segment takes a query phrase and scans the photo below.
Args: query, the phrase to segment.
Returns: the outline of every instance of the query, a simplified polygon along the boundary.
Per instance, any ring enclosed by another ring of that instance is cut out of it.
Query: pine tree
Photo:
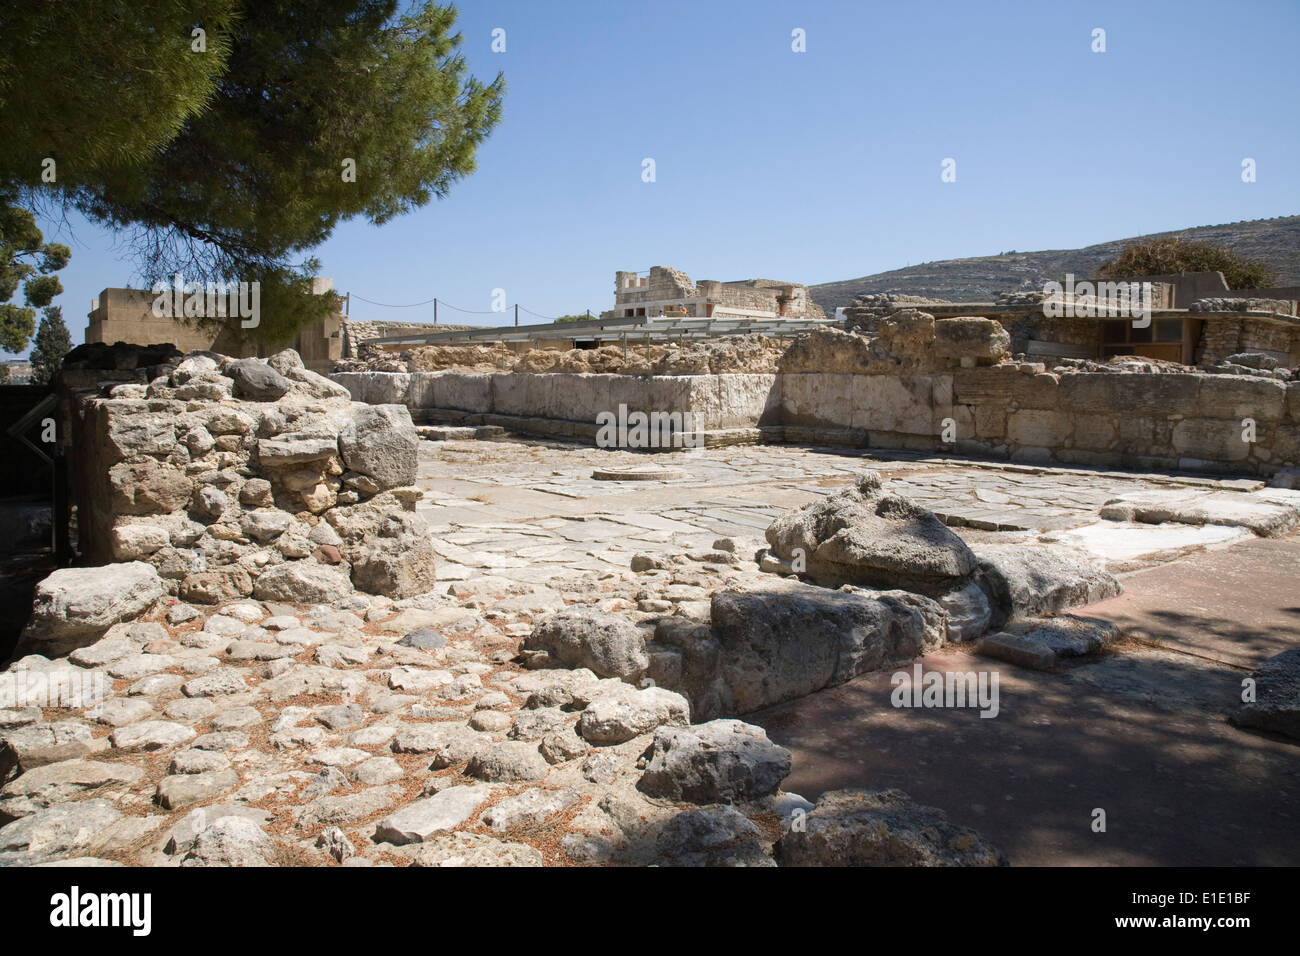
[[[338,307],[334,296],[300,294],[316,264],[305,257],[344,220],[360,216],[378,225],[447,194],[454,183],[474,170],[476,149],[500,120],[504,81],[500,75],[485,85],[469,73],[454,29],[456,9],[427,0],[402,5],[396,0],[210,0],[181,4],[169,0],[83,0],[107,22],[117,8],[130,9],[127,27],[146,22],[156,46],[141,60],[134,32],[106,22],[66,29],[60,3],[28,4],[0,10],[0,113],[5,145],[0,156],[0,188],[22,188],[24,198],[72,204],[92,220],[126,231],[146,286],[180,272],[187,281],[259,282],[262,320],[254,334],[266,345],[286,341],[303,325]],[[152,96],[167,106],[142,129],[137,128],[138,106],[153,107]],[[42,160],[59,148],[57,179],[39,180]],[[209,53],[191,54],[191,33],[206,27]],[[48,48],[67,69],[28,61]],[[102,85],[81,64],[113,71]]]
[[[62,358],[71,350],[71,339],[59,306],[48,306],[43,311],[43,315],[35,337],[35,346],[31,354],[31,380],[33,384],[43,385],[51,383],[61,367]]]
[[[44,307],[63,290],[56,272],[65,267],[70,256],[69,247],[55,243],[46,243],[30,212],[13,204],[8,196],[0,191],[0,350],[16,353],[26,348],[36,325],[35,307]],[[21,306],[10,301],[21,288],[26,306]]]

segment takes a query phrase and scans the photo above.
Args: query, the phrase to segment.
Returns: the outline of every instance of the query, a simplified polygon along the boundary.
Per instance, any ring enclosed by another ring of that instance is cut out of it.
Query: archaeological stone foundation
[[[779,442],[953,452],[1021,462],[1164,471],[1200,471],[1268,476],[1300,465],[1300,381],[1243,367],[1214,371],[1134,359],[1106,364],[1064,359],[1046,363],[1010,359],[1008,333],[995,321],[978,317],[935,318],[924,313],[902,312],[884,321],[874,337],[824,328],[802,335],[775,355],[772,371],[629,374],[602,372],[448,369],[408,372],[352,371],[331,376],[359,402],[405,405],[419,423],[498,425],[522,434],[594,442],[598,415],[625,407],[631,411],[690,414],[708,445]]]

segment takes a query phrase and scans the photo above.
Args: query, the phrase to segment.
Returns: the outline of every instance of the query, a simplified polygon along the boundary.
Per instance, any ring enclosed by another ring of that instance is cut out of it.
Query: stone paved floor
[[[427,498],[418,505],[439,539],[441,581],[461,580],[489,573],[529,583],[541,583],[573,572],[623,571],[635,552],[708,548],[718,536],[734,537],[743,554],[764,546],[763,531],[780,514],[845,486],[865,467],[880,470],[894,492],[913,498],[969,537],[978,532],[1064,533],[1097,526],[1101,505],[1124,494],[1185,494],[1188,488],[1216,488],[1250,499],[1261,481],[1228,481],[932,459],[899,460],[857,450],[819,449],[766,445],[711,449],[657,456],[541,442],[422,442],[421,482]],[[591,478],[594,469],[648,465],[679,468],[686,476],[653,482],[613,482]],[[1106,521],[1101,531],[1127,534],[1121,548],[1127,558],[1166,550],[1149,527]],[[1239,533],[1166,531],[1172,548],[1217,543],[1240,537]],[[1090,548],[1098,534],[1084,529],[1073,543]]]

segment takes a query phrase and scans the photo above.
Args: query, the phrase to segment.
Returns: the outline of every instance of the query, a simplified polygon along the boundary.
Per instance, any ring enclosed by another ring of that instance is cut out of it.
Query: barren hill
[[[936,261],[847,280],[810,286],[811,298],[831,316],[836,307],[850,305],[857,293],[895,292],[951,301],[992,301],[999,293],[1040,288],[1045,281],[1061,278],[1067,272],[1086,278],[1103,262],[1118,255],[1122,248],[1131,242],[1167,236],[1177,236],[1220,244],[1276,269],[1280,285],[1300,284],[1300,215],[1197,227],[1117,240],[1073,250],[1048,250]]]

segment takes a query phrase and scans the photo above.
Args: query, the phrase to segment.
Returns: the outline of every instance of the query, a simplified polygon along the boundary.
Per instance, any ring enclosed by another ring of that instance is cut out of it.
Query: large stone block
[[[855,403],[854,384],[861,376],[842,373],[808,373],[793,376],[796,380],[788,392],[783,389],[782,408],[784,424],[805,426],[850,427]]]
[[[778,518],[766,531],[766,537],[774,552],[816,581],[834,588],[846,583],[870,587],[900,587],[929,594],[943,594],[975,570],[975,560],[966,544],[931,512],[902,497],[885,494],[878,474],[867,471],[851,487]]]
[[[896,790],[874,792],[842,790],[823,794],[800,828],[784,834],[774,849],[781,866],[832,867],[855,866],[1008,866],[1007,856],[973,830],[950,823],[943,811],[915,803],[906,793]]]
[[[110,464],[140,455],[166,456],[174,448],[176,441],[176,418],[173,414],[154,412],[146,402],[98,401],[86,403],[88,434],[102,437],[105,462]]]
[[[1202,377],[1197,412],[1204,418],[1233,419],[1252,418],[1258,422],[1279,420],[1285,415],[1287,388],[1281,381],[1247,376],[1208,375]]]
[[[688,393],[686,410],[691,412],[696,427],[707,430],[750,427],[775,422],[779,416],[780,395],[776,385],[777,377],[771,374],[751,373],[690,376],[687,381]]]
[[[1020,374],[1014,378],[1012,388],[1012,398],[1017,406],[1027,409],[1054,409],[1058,407],[1060,396],[1060,376],[1046,372],[1034,374]]]
[[[954,399],[957,403],[978,405],[985,404],[1004,407],[1011,402],[1021,374],[1014,365],[1001,365],[986,368],[958,369],[953,372]]]
[[[493,411],[494,383],[499,376],[494,374],[450,371],[423,373],[429,376],[422,386],[422,396],[417,407],[429,407],[461,410],[481,414]],[[431,387],[432,393],[430,400],[429,393]]]
[[[934,323],[934,350],[937,357],[955,360],[965,359],[986,362],[997,361],[1007,354],[1010,344],[1010,336],[1000,322],[983,317],[967,316],[936,319]]]
[[[369,372],[349,372],[330,375],[332,380],[346,388],[354,401],[363,402],[370,404],[406,404],[413,376],[409,373]]]
[[[349,469],[372,477],[382,490],[409,485],[415,482],[418,466],[418,437],[408,409],[404,405],[386,404],[355,408],[352,420],[339,435],[338,444],[344,463]]]
[[[712,600],[712,630],[719,643],[719,692],[723,714],[742,714],[845,682],[859,674],[909,660],[938,647],[946,637],[946,615],[938,603],[910,592],[847,593],[776,578],[764,590],[716,593]]]
[[[99,567],[58,569],[37,585],[31,617],[23,634],[23,646],[51,657],[96,642],[114,624],[138,617],[163,595],[164,587],[156,570],[150,564],[135,561]]]
[[[1068,372],[1061,376],[1060,406],[1077,412],[1112,413],[1132,413],[1146,415],[1187,415],[1195,412],[1203,376],[1191,374],[1161,373],[1114,373]]]
[[[108,477],[111,507],[116,514],[131,515],[164,514],[183,508],[189,500],[194,483],[180,468],[149,458],[118,462],[109,469]]]
[[[735,720],[715,720],[689,727],[661,727],[656,732],[645,772],[638,783],[638,788],[651,796],[700,804],[752,802],[774,794],[791,769],[791,755],[788,751],[770,741],[762,728]]]
[[[994,611],[993,626],[999,626],[1009,618],[1025,616],[1046,616],[1118,595],[1122,591],[1118,581],[1109,573],[1069,550],[1045,545],[1009,545],[978,545],[975,550],[980,564],[979,581],[989,596]]]
[[[1251,444],[1243,440],[1243,427],[1240,421],[1205,419],[1186,419],[1175,425],[1172,436],[1172,445],[1175,452],[1181,457],[1213,461],[1235,462],[1244,460],[1250,455]]]
[[[850,421],[839,420],[839,424],[876,431],[932,436],[940,432],[939,420],[950,412],[950,403],[937,411],[935,407],[935,376],[922,376],[860,375],[852,377],[852,416]],[[950,386],[945,393],[951,398]]]
[[[1008,440],[1020,445],[1048,448],[1061,447],[1072,432],[1072,424],[1068,415],[1058,411],[1031,409],[1025,409],[1009,413],[1007,417],[1006,434]]]
[[[1117,416],[1083,414],[1075,417],[1073,427],[1073,440],[1075,448],[1097,451],[1105,451],[1111,448],[1117,436]]]

